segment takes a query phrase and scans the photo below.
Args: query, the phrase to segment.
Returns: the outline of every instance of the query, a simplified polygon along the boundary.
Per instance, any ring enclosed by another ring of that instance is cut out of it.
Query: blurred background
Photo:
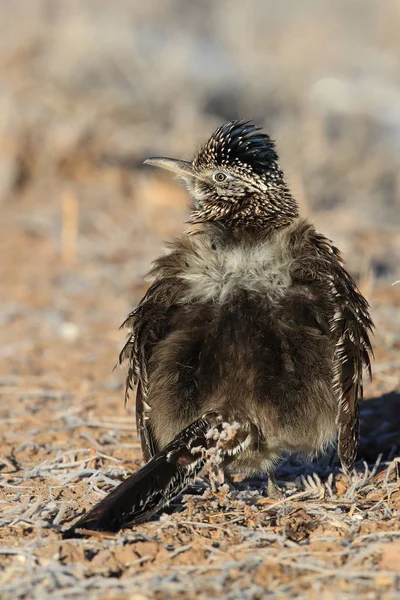
[[[325,0],[239,1],[129,0],[1,0],[0,9],[0,163],[1,373],[8,386],[28,382],[80,394],[109,392],[120,408],[122,377],[111,371],[124,336],[117,328],[145,290],[143,276],[166,240],[184,229],[187,216],[187,195],[170,176],[141,165],[145,156],[160,155],[189,158],[216,126],[231,118],[252,118],[275,138],[283,167],[303,212],[342,249],[350,270],[371,302],[377,327],[376,350],[378,358],[400,348],[399,289],[391,285],[400,278],[400,4],[395,0]],[[388,391],[399,384],[392,362],[386,371],[378,368],[376,386]]]

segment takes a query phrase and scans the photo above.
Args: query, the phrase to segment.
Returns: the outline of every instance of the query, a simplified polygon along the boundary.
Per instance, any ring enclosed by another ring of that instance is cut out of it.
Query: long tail
[[[62,535],[67,538],[79,535],[78,529],[115,532],[124,527],[146,521],[180,494],[204,468],[207,460],[207,450],[220,446],[218,439],[224,425],[220,416],[215,413],[207,413],[179,433],[177,437],[151,459],[147,464],[125,480]],[[234,437],[225,442],[225,456],[232,456],[244,448],[243,438],[236,431]]]

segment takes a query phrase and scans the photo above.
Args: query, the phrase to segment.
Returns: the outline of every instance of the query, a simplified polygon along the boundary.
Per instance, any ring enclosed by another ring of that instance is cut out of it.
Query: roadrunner
[[[251,122],[233,121],[220,126],[190,162],[168,158],[150,158],[144,163],[172,171],[185,183],[192,200],[189,230],[170,244],[167,254],[156,260],[149,275],[150,287],[136,309],[124,321],[130,333],[119,359],[129,363],[125,397],[136,383],[136,415],[146,465],[123,482],[75,524],[68,534],[73,535],[78,528],[112,531],[144,521],[181,493],[217,454],[222,470],[250,475],[265,473],[269,475],[268,492],[275,495],[274,468],[284,454],[294,453],[309,457],[318,455],[337,440],[337,450],[344,471],[352,470],[358,446],[359,430],[358,401],[362,395],[363,365],[371,374],[369,332],[373,327],[367,303],[344,267],[338,249],[301,216],[281,170],[273,141]]]

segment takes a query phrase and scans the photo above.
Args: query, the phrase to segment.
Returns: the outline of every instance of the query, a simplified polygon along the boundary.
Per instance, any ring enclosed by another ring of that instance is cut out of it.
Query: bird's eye
[[[215,182],[221,183],[227,180],[228,177],[227,174],[221,171],[218,171],[213,174],[213,178]]]

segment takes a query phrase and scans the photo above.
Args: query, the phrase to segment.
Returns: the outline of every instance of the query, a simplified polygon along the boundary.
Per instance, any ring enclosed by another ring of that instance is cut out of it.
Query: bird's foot
[[[267,493],[269,498],[273,499],[278,501],[283,499],[285,497],[284,496],[276,481],[275,476],[273,473],[268,473]]]

